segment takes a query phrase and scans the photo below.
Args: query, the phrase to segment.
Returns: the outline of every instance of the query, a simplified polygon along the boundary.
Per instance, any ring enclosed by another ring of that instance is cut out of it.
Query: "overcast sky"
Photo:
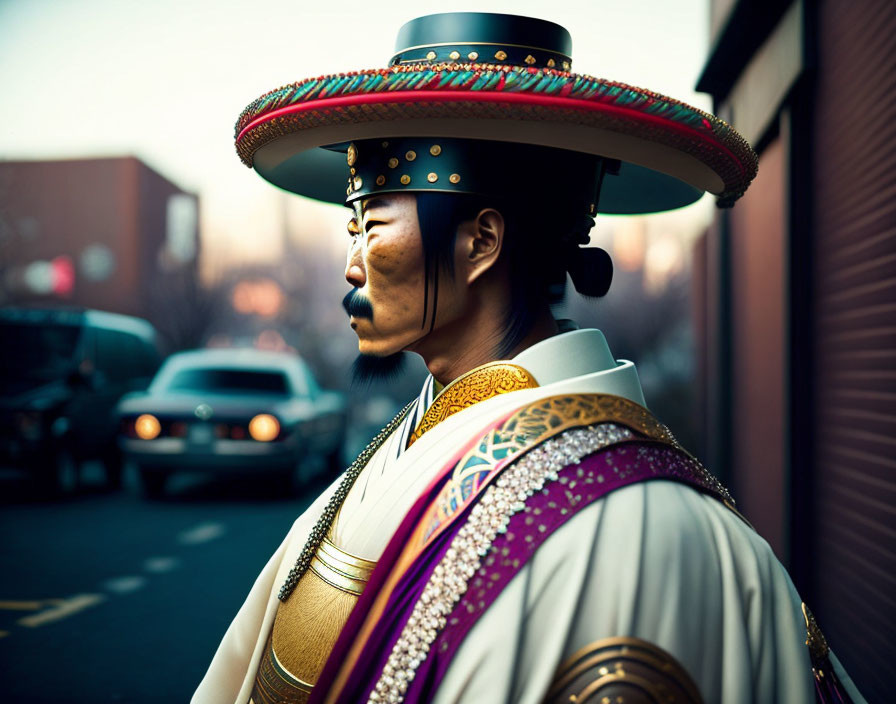
[[[380,0],[366,3],[312,3],[301,0],[267,0],[262,3],[189,0],[0,0],[0,159],[135,155],[182,187],[200,195],[202,228],[206,251],[217,250],[229,257],[260,256],[275,249],[283,211],[278,192],[239,163],[233,148],[233,126],[241,110],[259,94],[293,81],[326,73],[384,66],[391,54],[398,26],[416,16],[446,10],[445,2]],[[708,0],[569,0],[562,4],[517,0],[460,4],[450,9],[504,12],[541,17],[565,25],[573,37],[573,70],[656,90],[709,110],[709,98],[692,92],[707,52]],[[298,202],[299,212],[328,213]]]

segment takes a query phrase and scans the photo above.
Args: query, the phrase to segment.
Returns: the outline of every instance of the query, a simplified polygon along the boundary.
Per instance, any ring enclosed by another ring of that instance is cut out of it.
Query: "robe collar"
[[[588,377],[602,387],[602,392],[624,397],[646,406],[634,365],[624,360],[614,360],[602,331],[595,329],[577,329],[547,338],[524,350],[511,360],[493,362],[468,372],[437,392],[437,385],[431,374],[425,381],[418,400],[415,428],[408,440],[408,446],[426,432],[446,418],[470,406],[499,394],[522,389],[555,384],[581,377]]]

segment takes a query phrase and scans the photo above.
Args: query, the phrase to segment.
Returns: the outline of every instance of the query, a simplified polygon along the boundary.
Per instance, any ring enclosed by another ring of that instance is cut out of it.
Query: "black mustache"
[[[342,302],[343,307],[348,315],[359,318],[373,319],[373,310],[372,305],[366,297],[359,293],[357,288],[354,288],[347,293]]]

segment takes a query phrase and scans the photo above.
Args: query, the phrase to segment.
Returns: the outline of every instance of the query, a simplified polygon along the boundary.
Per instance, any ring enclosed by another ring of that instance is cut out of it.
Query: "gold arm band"
[[[273,649],[270,650],[271,654],[277,666],[284,671],[289,677],[288,683],[297,689],[310,695],[314,685],[299,678],[285,667],[279,659]]]
[[[323,539],[318,551],[324,554],[331,560],[342,564],[349,565],[368,572],[372,572],[377,563],[351,554],[339,548],[327,538]]]
[[[332,586],[355,595],[361,594],[377,563],[350,554],[342,550],[328,540],[324,539],[311,561],[309,568],[323,580]]]
[[[315,556],[312,560],[309,567],[316,575],[329,584],[343,591],[356,595],[360,595],[367,581],[354,578],[333,570]]]

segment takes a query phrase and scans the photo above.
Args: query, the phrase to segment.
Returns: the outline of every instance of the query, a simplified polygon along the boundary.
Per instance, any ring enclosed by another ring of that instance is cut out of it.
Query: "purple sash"
[[[617,489],[653,479],[677,481],[716,498],[735,511],[732,498],[716,479],[676,444],[667,431],[638,405],[615,397],[592,395],[545,398],[496,422],[454,456],[412,507],[389,543],[344,628],[311,695],[310,703],[413,702],[431,701],[460,646],[474,625],[547,539],[578,512]],[[807,611],[818,702],[844,704],[850,701],[834,674],[820,633]]]
[[[474,624],[545,540],[577,512],[616,489],[650,479],[668,479],[683,482],[726,501],[727,495],[717,490],[717,482],[693,459],[670,444],[649,440],[620,425],[607,423],[590,428],[566,431],[504,470],[491,491],[483,491],[432,540],[398,579],[376,624],[365,636],[362,649],[351,657],[350,651],[377,591],[388,581],[390,569],[377,570],[347,624],[312,694],[312,702],[322,701],[334,680],[339,694],[330,693],[325,701],[364,702],[375,692],[382,702],[395,695],[406,701],[427,701],[437,688],[459,646]],[[387,549],[380,564],[391,564],[417,527],[414,519],[427,516],[423,509],[439,491],[436,486],[411,511]],[[340,682],[335,680],[346,656],[353,663]],[[491,525],[493,530],[477,531],[477,527]],[[506,495],[516,499],[512,504],[500,497]],[[549,455],[557,450],[559,459]]]

